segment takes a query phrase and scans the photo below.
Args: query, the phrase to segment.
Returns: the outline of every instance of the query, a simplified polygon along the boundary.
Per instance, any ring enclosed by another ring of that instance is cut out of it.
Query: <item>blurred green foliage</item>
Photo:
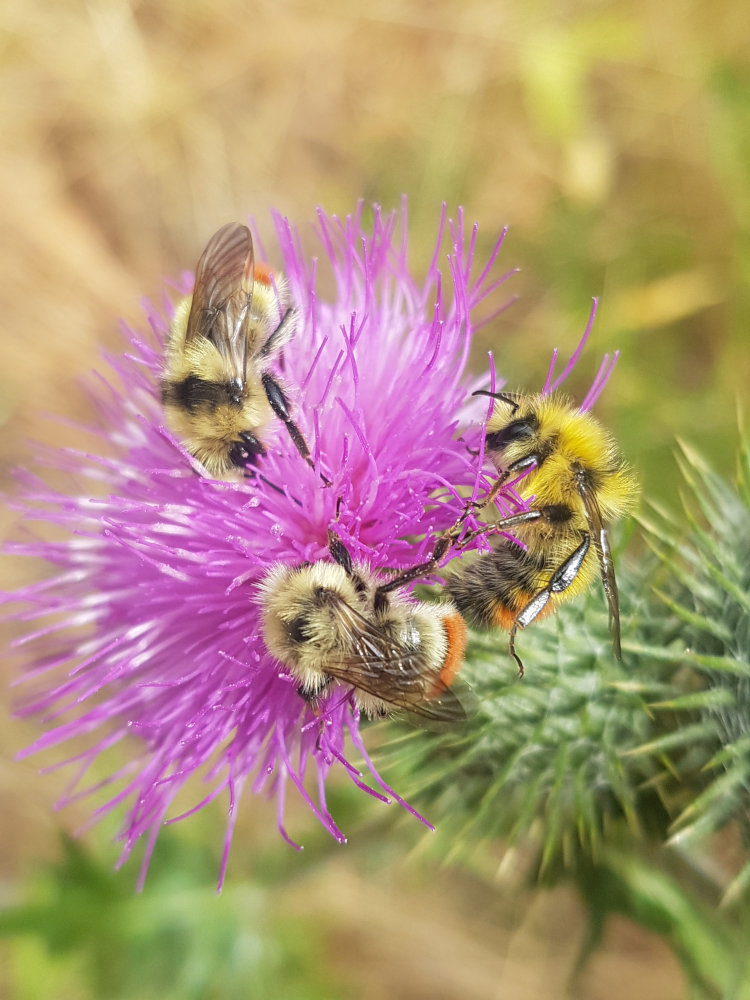
[[[315,1000],[337,997],[340,988],[326,964],[323,927],[308,920],[275,916],[269,902],[270,888],[249,880],[237,881],[218,896],[215,887],[215,858],[212,850],[165,832],[150,870],[147,892],[135,895],[132,880],[113,871],[108,863],[98,861],[83,845],[66,838],[62,861],[37,873],[26,890],[26,900],[0,913],[0,936],[18,939],[11,963],[13,995],[22,1000],[62,1000],[84,997],[150,1000],[238,1000],[253,996],[284,996]]]

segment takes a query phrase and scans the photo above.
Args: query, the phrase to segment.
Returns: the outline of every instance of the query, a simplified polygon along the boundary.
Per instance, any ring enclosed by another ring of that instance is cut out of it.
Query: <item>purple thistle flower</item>
[[[158,386],[172,304],[165,299],[163,312],[147,304],[148,332],[127,331],[128,352],[107,360],[119,384],[103,380],[95,399],[100,415],[101,455],[68,449],[39,453],[40,462],[75,475],[78,493],[58,492],[28,470],[20,471],[22,518],[43,520],[65,530],[64,541],[30,540],[12,545],[13,552],[43,559],[58,569],[50,578],[5,596],[28,631],[15,645],[27,647],[32,664],[23,680],[43,686],[23,704],[19,714],[40,716],[47,730],[23,755],[50,749],[71,739],[87,746],[65,762],[75,770],[64,803],[111,785],[115,792],[94,812],[95,820],[124,804],[123,862],[141,836],[147,836],[141,884],[161,825],[190,815],[227,790],[230,810],[219,884],[224,878],[238,801],[244,786],[275,794],[282,837],[286,788],[291,782],[330,834],[345,841],[326,805],[325,781],[335,762],[360,787],[379,799],[402,801],[377,773],[361,741],[358,718],[339,688],[328,700],[324,733],[288,678],[266,651],[260,634],[257,583],[271,565],[327,558],[327,529],[333,524],[354,558],[378,567],[403,568],[429,557],[436,533],[452,525],[463,506],[455,487],[477,480],[477,463],[458,436],[478,432],[483,404],[468,400],[481,380],[468,381],[465,369],[473,329],[471,312],[510,276],[491,277],[504,233],[480,274],[473,275],[477,228],[465,236],[462,213],[449,227],[448,281],[440,270],[447,216],[442,212],[434,255],[423,285],[408,270],[405,203],[400,217],[375,213],[370,232],[363,227],[362,208],[343,221],[319,212],[316,230],[335,290],[329,301],[318,294],[318,260],[305,258],[298,233],[280,216],[274,219],[284,273],[301,316],[298,331],[281,364],[284,382],[291,387],[295,417],[309,442],[316,464],[333,482],[329,488],[304,464],[280,422],[259,470],[265,480],[225,483],[207,480],[164,426]],[[85,778],[95,761],[127,736],[136,736],[107,780],[88,786]],[[181,815],[170,815],[174,800],[195,773],[207,784],[208,792]],[[347,737],[370,773],[374,788],[347,758]],[[307,770],[314,770],[315,796],[305,786]]]
[[[325,782],[336,763],[358,787],[384,802],[395,800],[426,823],[379,775],[365,749],[350,699],[338,687],[324,705],[324,729],[262,642],[257,584],[271,566],[328,558],[327,531],[333,525],[354,559],[388,569],[406,568],[429,558],[438,533],[452,525],[464,507],[456,487],[481,488],[481,463],[467,449],[467,443],[483,448],[483,403],[469,395],[489,378],[469,379],[466,372],[475,308],[500,288],[512,272],[492,277],[505,233],[500,236],[483,270],[475,274],[476,226],[466,235],[461,211],[448,228],[450,252],[442,259],[447,214],[441,213],[433,260],[421,285],[408,272],[405,202],[399,215],[374,213],[371,230],[365,231],[361,207],[344,221],[319,212],[316,229],[328,275],[318,275],[318,259],[305,257],[299,235],[284,218],[274,217],[282,268],[301,316],[297,333],[280,365],[296,419],[330,488],[304,463],[280,422],[270,431],[271,441],[258,478],[235,484],[208,480],[164,425],[158,384],[172,303],[146,307],[149,331],[127,331],[128,353],[107,359],[119,385],[102,380],[96,398],[102,454],[38,449],[39,462],[75,475],[78,493],[58,492],[28,470],[20,471],[21,497],[14,503],[26,522],[35,519],[63,528],[63,541],[30,540],[12,545],[12,552],[42,559],[56,567],[55,575],[2,598],[27,631],[15,644],[28,648],[31,665],[22,680],[38,685],[19,713],[40,716],[47,730],[22,756],[75,740],[72,781],[61,804],[112,787],[93,820],[124,806],[122,864],[143,835],[148,839],[138,884],[143,882],[160,827],[189,816],[226,791],[230,808],[219,883],[223,884],[240,795],[245,786],[276,795],[279,832],[296,847],[284,828],[285,794],[290,782],[326,829],[340,842],[345,839],[326,806]],[[86,776],[94,763],[127,737],[134,737],[107,779],[88,785]],[[195,791],[194,774],[208,787],[187,810],[178,811],[174,799]],[[590,406],[611,371],[605,363],[585,403]],[[348,759],[347,743],[361,757],[369,779]],[[551,372],[544,391],[552,391],[573,367],[578,351],[553,385]],[[335,289],[329,300],[317,292],[320,277]],[[522,503],[509,488],[506,498],[512,507]],[[483,322],[488,322],[509,304],[505,300]],[[179,291],[190,291],[192,278],[187,275]]]

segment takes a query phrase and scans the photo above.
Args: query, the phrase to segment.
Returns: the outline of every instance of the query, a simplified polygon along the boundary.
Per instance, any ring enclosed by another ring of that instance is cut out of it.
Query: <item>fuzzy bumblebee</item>
[[[308,446],[291,416],[287,395],[278,378],[270,372],[269,365],[295,334],[298,313],[288,305],[285,281],[263,265],[256,265],[250,229],[243,225],[231,223],[221,228],[209,241],[197,265],[193,294],[178,305],[170,330],[161,385],[162,400],[168,427],[214,479],[236,479],[265,452],[265,431],[275,417],[283,421],[298,452],[312,466]]]
[[[259,584],[263,634],[268,650],[285,666],[298,683],[298,694],[314,706],[336,681],[351,687],[354,704],[367,717],[383,717],[399,709],[432,722],[460,722],[466,714],[452,687],[463,662],[466,645],[466,624],[454,605],[448,601],[425,603],[408,599],[400,585],[414,576],[410,569],[385,582],[363,563],[354,563],[338,535],[329,532],[329,546],[333,562],[323,560],[299,566],[275,565]]]
[[[587,411],[580,410],[568,397],[557,393],[549,395],[500,392],[491,394],[496,401],[486,429],[486,453],[500,474],[489,494],[474,506],[489,504],[507,483],[523,476],[515,488],[523,499],[529,501],[534,516],[513,526],[514,535],[522,545],[500,536],[493,551],[462,567],[448,578],[448,590],[460,611],[472,623],[482,628],[501,627],[510,631],[510,650],[523,674],[523,665],[515,650],[515,632],[553,612],[560,603],[586,591],[599,572],[607,599],[615,656],[621,657],[620,620],[617,586],[606,527],[633,509],[639,493],[637,481],[609,432]]]

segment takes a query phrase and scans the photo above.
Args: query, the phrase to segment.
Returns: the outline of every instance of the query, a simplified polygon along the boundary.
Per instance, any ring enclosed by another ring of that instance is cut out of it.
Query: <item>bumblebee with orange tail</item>
[[[620,615],[615,573],[606,528],[634,508],[639,491],[635,476],[622,457],[610,433],[587,411],[582,411],[567,396],[480,391],[496,400],[486,431],[486,452],[499,474],[488,495],[470,504],[461,520],[495,499],[505,485],[521,478],[514,490],[531,505],[526,519],[511,516],[475,532],[463,540],[506,527],[511,528],[521,545],[501,537],[493,550],[449,575],[446,588],[459,610],[470,623],[482,628],[501,627],[510,632],[509,649],[523,675],[523,664],[514,647],[517,631],[553,612],[562,601],[572,598],[588,589],[599,571],[607,601],[615,657],[621,658]]]
[[[462,665],[466,646],[466,624],[454,605],[448,602],[423,603],[408,599],[401,585],[414,578],[408,571],[385,582],[364,563],[355,563],[338,535],[329,531],[329,548],[333,561],[322,560],[297,566],[276,565],[259,584],[263,634],[267,648],[298,682],[298,693],[317,710],[318,701],[337,681],[352,688],[354,706],[367,717],[383,717],[399,709],[428,722],[461,722],[467,714],[452,686]]]

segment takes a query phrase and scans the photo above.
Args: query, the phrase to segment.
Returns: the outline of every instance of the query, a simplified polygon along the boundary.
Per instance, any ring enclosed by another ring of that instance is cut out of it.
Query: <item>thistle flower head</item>
[[[479,274],[475,268],[476,227],[467,235],[460,212],[455,226],[441,214],[434,256],[421,284],[408,271],[405,206],[401,216],[376,213],[367,229],[360,209],[342,221],[319,212],[316,228],[321,260],[305,257],[299,233],[283,218],[274,218],[279,251],[269,255],[284,273],[301,318],[295,340],[280,362],[296,418],[330,487],[303,462],[280,422],[256,477],[237,484],[208,480],[165,428],[158,387],[172,303],[147,308],[148,330],[127,330],[127,352],[107,360],[116,379],[101,382],[96,396],[101,454],[60,449],[39,459],[73,474],[77,492],[60,492],[24,469],[17,506],[26,522],[40,519],[62,529],[62,541],[31,539],[14,545],[14,551],[54,565],[53,576],[4,598],[27,630],[19,641],[31,659],[22,714],[41,716],[47,731],[24,753],[46,751],[75,739],[74,774],[64,801],[102,789],[113,789],[93,816],[124,807],[123,859],[147,836],[142,879],[160,826],[191,814],[219,795],[228,794],[229,818],[221,875],[223,881],[241,790],[273,792],[278,802],[278,824],[283,837],[285,790],[291,783],[334,838],[345,840],[326,806],[325,780],[336,764],[358,785],[380,799],[400,799],[377,774],[361,741],[356,713],[339,688],[325,703],[325,732],[261,641],[258,581],[274,563],[296,564],[328,557],[327,532],[333,524],[354,558],[377,568],[405,568],[430,556],[435,534],[453,523],[462,506],[455,487],[475,483],[477,463],[460,437],[481,420],[483,404],[471,400],[466,368],[476,305],[501,287],[508,275],[492,276],[502,236]],[[134,738],[102,783],[86,777],[107,767],[99,758],[127,738]],[[206,792],[181,811],[174,800],[195,774],[206,783]],[[370,770],[372,787],[347,757],[347,738]]]

